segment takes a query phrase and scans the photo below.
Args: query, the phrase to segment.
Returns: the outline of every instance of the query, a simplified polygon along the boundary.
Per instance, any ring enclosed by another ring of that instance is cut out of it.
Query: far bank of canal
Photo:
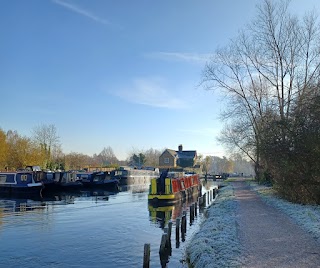
[[[0,267],[22,267],[26,268],[55,267],[142,267],[144,244],[149,243],[151,251],[150,258],[150,267],[161,267],[161,261],[159,255],[159,249],[164,228],[171,219],[173,224],[171,240],[172,250],[166,267],[188,267],[184,262],[185,247],[190,238],[198,229],[203,216],[203,211],[208,204],[213,201],[208,197],[202,207],[195,206],[196,213],[190,217],[190,207],[191,203],[163,208],[155,208],[148,205],[147,197],[149,184],[124,186],[120,192],[89,192],[83,191],[53,195],[42,200],[0,198],[0,241],[1,245],[0,258]],[[184,213],[186,214],[187,226],[185,235],[176,240],[175,229],[176,219],[181,217]],[[206,193],[216,185],[212,180],[202,186],[202,194]]]

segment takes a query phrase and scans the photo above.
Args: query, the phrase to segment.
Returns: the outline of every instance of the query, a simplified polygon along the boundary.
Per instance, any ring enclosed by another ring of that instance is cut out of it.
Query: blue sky
[[[128,0],[0,0],[0,90],[2,102],[0,110],[0,127],[4,130],[16,130],[23,135],[30,136],[33,128],[41,124],[55,124],[64,153],[77,152],[90,155],[101,152],[104,147],[111,146],[119,159],[125,159],[133,150],[162,149],[166,148],[175,149],[182,143],[185,150],[195,150],[204,155],[226,155],[223,148],[217,143],[216,138],[222,128],[218,116],[224,104],[222,96],[217,93],[206,91],[198,86],[201,80],[201,73],[207,60],[217,47],[225,45],[256,13],[255,5],[260,0],[205,0],[201,1],[191,0],[136,1]],[[320,5],[317,0],[294,0],[291,7],[296,11],[309,10],[314,7],[319,11]]]

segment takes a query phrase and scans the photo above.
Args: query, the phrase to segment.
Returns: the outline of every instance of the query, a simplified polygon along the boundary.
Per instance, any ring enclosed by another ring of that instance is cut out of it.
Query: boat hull
[[[172,205],[176,204],[180,202],[182,203],[194,198],[194,197],[201,196],[201,190],[196,186],[183,191],[182,191],[170,194],[149,194],[148,197],[148,203],[154,206],[165,206]]]
[[[34,183],[34,185],[25,186],[11,185],[0,185],[0,193],[7,194],[40,194],[44,187],[42,183]]]
[[[4,172],[0,173],[0,193],[3,194],[12,194],[17,195],[30,194],[28,195],[34,194],[38,194],[40,195],[42,190],[44,187],[42,182],[35,182],[34,180],[33,173],[31,172],[25,171],[23,172]]]
[[[166,178],[152,179],[151,181],[148,198],[148,202],[153,205],[158,206],[164,206],[174,204],[180,202],[185,202],[190,199],[194,198],[194,196],[201,196],[201,186],[200,181],[198,175],[193,175],[191,176],[187,176],[179,178]]]

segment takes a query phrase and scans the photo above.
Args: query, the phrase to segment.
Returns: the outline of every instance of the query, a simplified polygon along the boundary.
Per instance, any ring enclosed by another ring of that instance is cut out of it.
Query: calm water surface
[[[47,196],[42,200],[0,198],[0,267],[22,267],[26,268],[53,267],[142,267],[143,259],[144,243],[150,243],[151,248],[150,267],[162,267],[159,255],[159,249],[164,226],[165,228],[169,220],[173,221],[172,235],[171,239],[172,249],[171,255],[168,260],[167,267],[187,267],[183,261],[185,247],[192,234],[197,231],[203,215],[203,208],[197,207],[197,215],[192,223],[190,223],[190,204],[186,204],[162,209],[150,207],[147,200],[149,183],[142,185],[132,185],[122,188],[120,192],[109,192],[105,191],[95,192],[84,191],[63,193]],[[181,216],[184,210],[187,214],[187,231],[183,242],[181,235],[177,242],[175,232],[175,219]],[[210,182],[202,188],[204,193],[213,186],[214,182]]]

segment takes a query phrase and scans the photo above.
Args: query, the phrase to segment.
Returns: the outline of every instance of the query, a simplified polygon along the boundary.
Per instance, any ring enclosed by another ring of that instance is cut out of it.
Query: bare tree
[[[6,138],[6,134],[0,127],[0,170],[4,170],[7,166],[7,160],[8,146]]]
[[[101,161],[102,164],[105,165],[111,164],[115,164],[119,161],[118,160],[114,153],[112,148],[109,146],[106,148],[105,146],[98,156]]]
[[[289,119],[295,103],[299,104],[315,87],[320,77],[320,34],[315,13],[309,13],[301,20],[289,13],[289,1],[278,1],[264,0],[257,8],[258,12],[255,20],[240,32],[239,36],[231,41],[229,45],[217,51],[205,68],[203,81],[207,89],[218,89],[223,91],[229,99],[229,105],[222,117],[225,121],[231,122],[224,132],[221,141],[237,148],[256,163],[257,171],[261,165],[261,135],[268,126],[271,117],[281,122],[281,140],[286,141],[286,129],[285,122]]]
[[[51,164],[52,156],[52,152],[58,148],[59,146],[60,148],[59,138],[55,125],[52,124],[48,125],[43,124],[38,126],[34,127],[33,132],[33,139],[35,142],[41,149],[45,156],[45,166],[49,167]]]
[[[141,165],[148,166],[152,166],[154,167],[159,165],[159,158],[163,151],[161,151],[151,148],[147,150],[140,150],[136,148],[132,148],[131,152],[129,154],[129,158],[128,156],[127,162],[133,164],[131,165],[143,166]]]
[[[202,165],[202,171],[204,172],[205,176],[206,180],[209,172],[209,170],[211,167],[213,160],[211,156],[207,156],[201,161]]]

